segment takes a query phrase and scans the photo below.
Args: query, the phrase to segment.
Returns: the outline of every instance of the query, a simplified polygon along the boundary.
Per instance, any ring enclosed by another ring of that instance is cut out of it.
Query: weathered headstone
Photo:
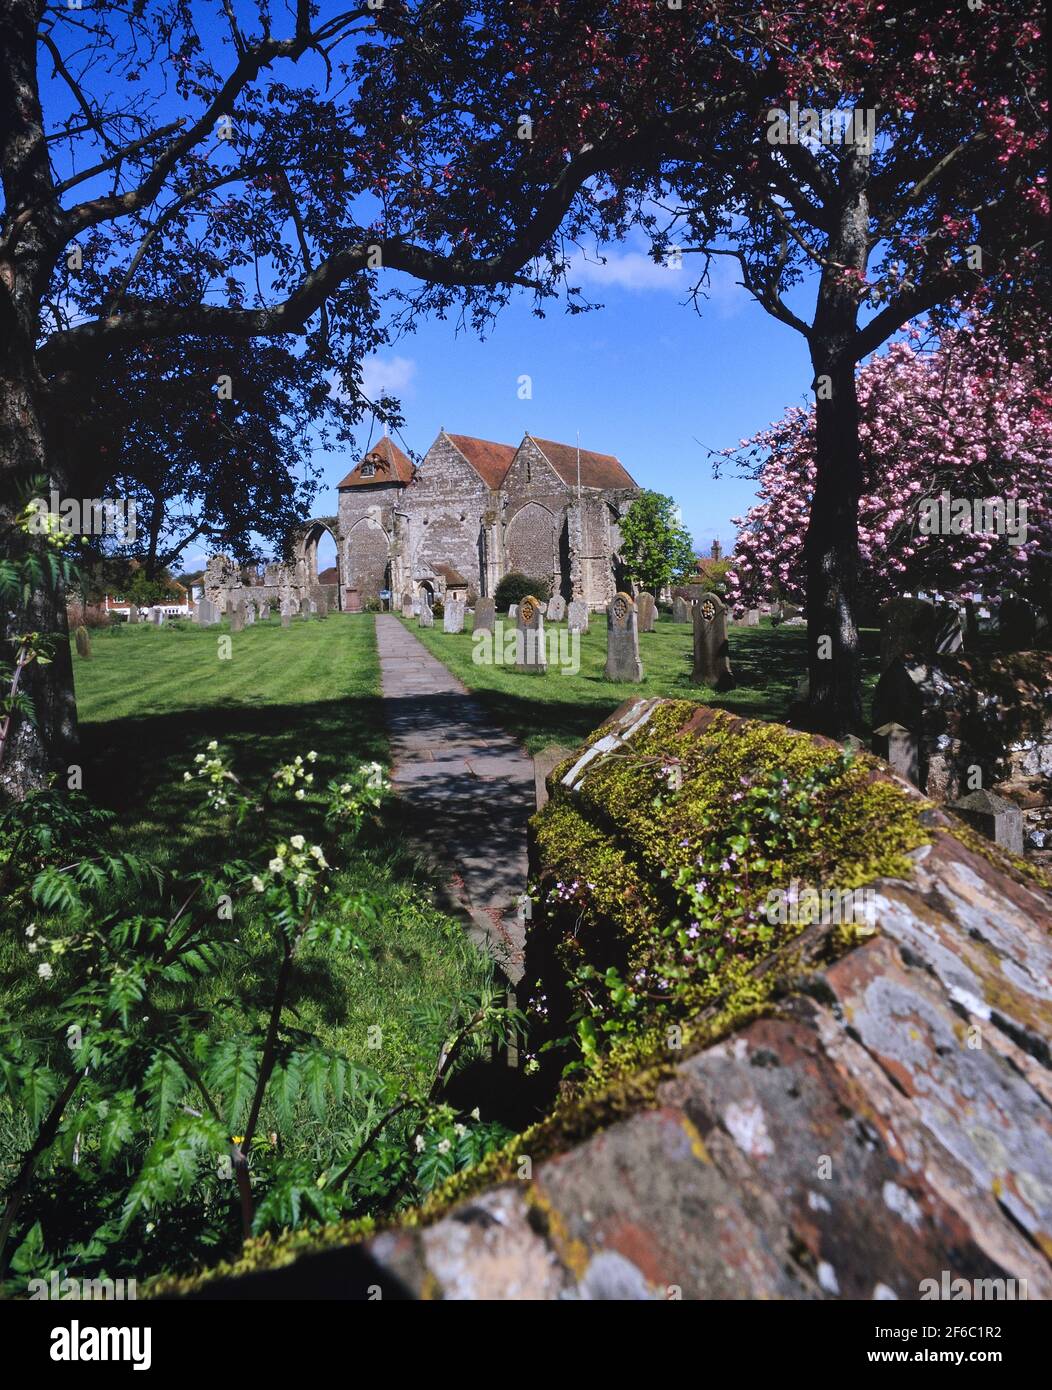
[[[959,651],[964,647],[965,625],[965,618],[961,609],[954,604],[936,604],[934,615],[932,649],[935,655],[948,655]]]
[[[310,599],[308,602],[308,612],[315,615],[318,613],[318,602],[314,599]]]
[[[692,622],[692,617],[691,604],[684,598],[678,595],[673,599],[672,612],[672,621],[675,623],[688,623]]]
[[[260,606],[258,613],[259,621],[264,622],[269,621],[270,615],[270,606],[267,602]]]
[[[128,617],[128,622],[137,624],[142,620],[136,603],[129,604]]]
[[[453,634],[463,632],[466,606],[464,600],[456,600],[448,599],[444,605],[443,620],[443,632]]]
[[[423,628],[432,628],[434,625],[433,609],[425,596],[420,601],[418,617],[418,625]]]
[[[301,600],[299,609],[301,617],[305,619],[309,618],[312,609],[310,600],[306,598]]]
[[[485,631],[493,632],[495,617],[495,606],[493,598],[481,598],[476,602],[474,610],[473,627],[474,632]]]
[[[239,633],[244,629],[246,618],[246,610],[244,604],[240,602],[231,607],[229,611],[230,629],[231,633]]]
[[[898,658],[912,657],[927,661],[932,651],[935,625],[935,608],[931,602],[914,598],[899,598],[886,603],[881,611],[880,662],[881,671],[885,670]]]
[[[206,598],[201,598],[196,604],[195,618],[197,625],[204,627],[214,625],[218,620],[218,614],[215,606],[212,601]]]
[[[256,619],[256,607],[254,602],[250,601],[246,604],[245,611],[245,621],[246,625],[251,625],[255,623]]]
[[[281,613],[281,624],[282,628],[288,628],[291,624],[291,614],[287,609],[283,609]]]
[[[628,594],[618,592],[607,609],[607,657],[604,673],[607,680],[622,682],[637,682],[643,680],[643,670],[639,655],[638,638],[638,617],[635,604]]]
[[[545,674],[546,670],[546,655],[544,617],[539,600],[527,595],[516,608],[516,671],[521,672]]]
[[[887,762],[894,772],[915,785],[920,784],[918,736],[900,724],[892,722],[882,725],[873,732],[872,751]]]
[[[692,683],[711,686],[721,692],[734,688],[735,681],[730,668],[725,606],[717,595],[710,593],[694,605],[694,661],[692,675]]]
[[[657,606],[655,596],[643,590],[636,598],[636,610],[638,630],[642,632],[653,632],[656,626]]]
[[[1009,853],[1022,856],[1024,850],[1022,816],[1020,808],[1005,798],[984,789],[975,791],[950,804],[949,809],[979,832]]]
[[[570,632],[586,633],[589,629],[589,613],[587,605],[583,600],[575,598],[569,603],[567,613],[567,624]]]
[[[408,618],[413,616],[414,608],[414,602],[412,593],[407,591],[402,594],[401,605],[402,616]]]
[[[166,616],[164,610],[159,606],[154,605],[150,610],[150,622],[155,625],[160,626],[164,624]]]
[[[549,621],[554,622],[563,622],[566,616],[566,602],[561,594],[556,594],[548,601],[546,615]]]
[[[1024,599],[1011,595],[1007,595],[1002,598],[1000,606],[1000,645],[1007,650],[1018,651],[1028,651],[1034,649],[1037,633],[1037,615],[1035,609]]]
[[[759,610],[754,608],[747,610],[743,620],[743,625],[749,627],[758,627],[760,624],[760,615]]]
[[[316,611],[319,616],[324,618],[328,616],[329,608],[328,600],[324,593],[320,593],[316,601]],[[360,611],[353,609],[349,609],[349,611]]]
[[[509,605],[508,614],[509,621],[517,621],[519,612],[519,605],[514,603]]]

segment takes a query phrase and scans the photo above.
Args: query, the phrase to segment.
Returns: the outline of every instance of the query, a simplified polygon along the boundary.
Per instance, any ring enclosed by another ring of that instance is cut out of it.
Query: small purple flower
[[[686,933],[687,936],[692,939],[696,939],[700,934],[699,928],[697,923],[692,922]]]

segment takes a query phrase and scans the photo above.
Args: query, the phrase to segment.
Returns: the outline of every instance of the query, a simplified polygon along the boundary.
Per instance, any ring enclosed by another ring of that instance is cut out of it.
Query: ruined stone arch
[[[535,578],[555,578],[558,589],[560,570],[558,551],[558,530],[554,513],[541,503],[531,500],[518,509],[506,523],[505,536],[505,551],[508,571],[518,571]]]
[[[305,594],[318,587],[318,547],[322,536],[327,533],[334,542],[336,555],[338,603],[342,608],[343,572],[339,529],[335,518],[319,518],[310,522],[303,532],[296,556],[297,584]]]
[[[379,514],[360,516],[344,535],[342,576],[347,588],[356,590],[362,599],[376,598],[382,590],[392,588],[392,538],[384,527]]]

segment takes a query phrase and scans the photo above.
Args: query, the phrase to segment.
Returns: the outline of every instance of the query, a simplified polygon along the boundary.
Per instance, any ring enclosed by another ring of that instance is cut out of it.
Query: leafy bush
[[[251,852],[177,878],[145,858],[115,849],[111,818],[80,798],[43,791],[4,811],[0,824],[0,939],[19,983],[10,1007],[0,1007],[0,1167],[10,1175],[0,1227],[0,1294],[20,1294],[30,1278],[113,1277],[130,1268],[138,1277],[221,1258],[251,1234],[396,1210],[504,1141],[507,1131],[454,1108],[443,1095],[450,1078],[521,1022],[489,986],[458,1002],[441,1025],[444,1041],[433,1063],[386,1080],[309,1030],[299,1004],[305,986],[335,958],[366,954],[365,934],[378,928],[378,891],[333,870],[377,818],[390,786],[379,763],[363,763],[329,785],[321,811],[312,804],[313,752],[278,767],[259,791],[245,788],[215,740],[198,754],[183,779],[201,792],[201,816],[215,821],[214,844],[232,846],[239,827],[251,827]],[[207,997],[207,983],[236,966],[246,978],[238,997]]]
[[[499,582],[494,595],[495,607],[498,612],[506,612],[512,604],[520,604],[524,598],[530,595],[545,603],[552,595],[552,585],[549,580],[529,577],[517,571],[511,571]]]

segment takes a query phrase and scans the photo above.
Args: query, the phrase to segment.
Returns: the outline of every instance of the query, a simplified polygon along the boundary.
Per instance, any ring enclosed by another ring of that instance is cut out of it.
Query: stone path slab
[[[414,830],[460,891],[459,896],[473,923],[473,938],[491,952],[513,985],[521,978],[524,940],[523,898],[527,881],[526,822],[535,809],[534,761],[490,719],[467,690],[393,614],[378,614],[375,621],[385,714],[391,744],[394,786],[411,816]]]

